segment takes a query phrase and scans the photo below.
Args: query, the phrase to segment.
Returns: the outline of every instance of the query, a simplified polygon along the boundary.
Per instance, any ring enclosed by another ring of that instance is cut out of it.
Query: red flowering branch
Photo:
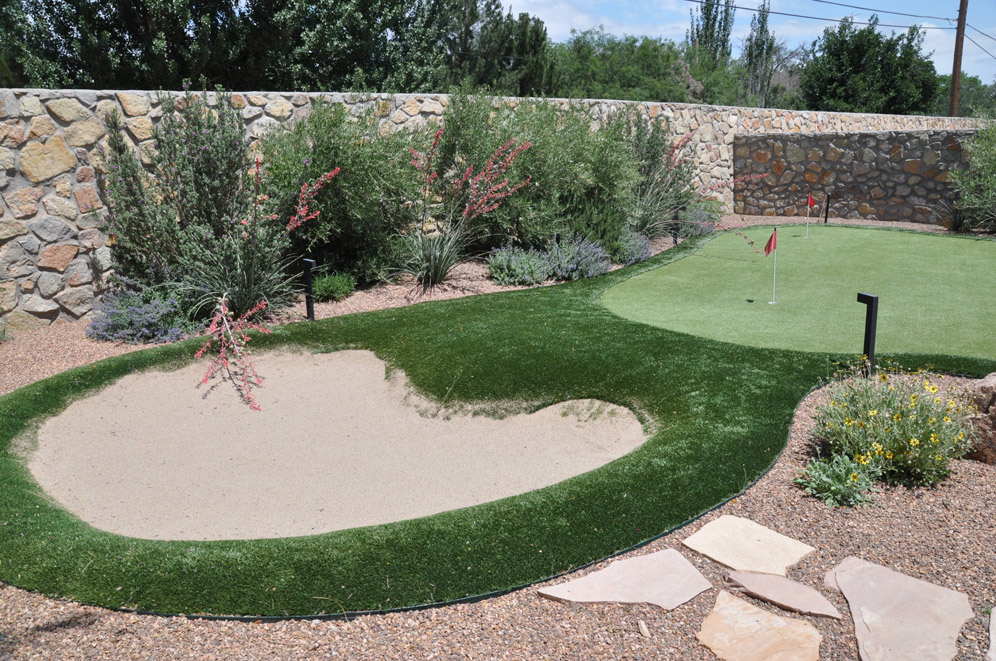
[[[314,199],[319,191],[326,185],[341,171],[337,166],[334,170],[325,173],[318,180],[312,184],[302,184],[294,214],[291,217],[286,227],[288,232],[294,231],[306,222],[317,218],[320,214],[319,210],[311,211],[308,206]]]
[[[207,332],[208,337],[204,344],[195,354],[195,358],[200,359],[217,341],[218,351],[203,377],[201,385],[206,385],[216,374],[219,370],[223,372],[222,380],[230,380],[243,400],[254,410],[262,410],[255,399],[252,389],[256,386],[262,385],[262,379],[257,373],[251,359],[251,353],[247,346],[251,338],[248,331],[256,330],[268,335],[270,331],[263,325],[250,319],[266,307],[266,302],[262,301],[237,319],[232,319],[232,314],[227,310],[226,297],[222,296]]]
[[[475,175],[473,165],[469,166],[461,177],[454,182],[455,191],[460,191],[467,187],[467,199],[461,216],[461,220],[471,220],[498,208],[503,200],[529,183],[531,176],[510,188],[508,178],[503,176],[519,154],[532,146],[529,142],[521,142],[516,146],[517,139],[512,139],[494,152],[480,172]]]

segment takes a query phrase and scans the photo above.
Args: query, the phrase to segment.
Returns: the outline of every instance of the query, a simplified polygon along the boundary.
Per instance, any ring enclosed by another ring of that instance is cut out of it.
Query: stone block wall
[[[738,214],[784,216],[805,215],[809,193],[822,208],[827,195],[831,196],[830,215],[836,217],[939,223],[944,215],[944,205],[951,202],[953,190],[949,178],[950,170],[967,167],[967,156],[961,142],[974,133],[968,129],[841,133],[779,133],[737,136],[734,145],[733,167],[738,179],[735,185],[733,209]]]
[[[143,91],[0,89],[0,320],[12,333],[56,322],[84,319],[92,312],[95,299],[106,287],[111,264],[111,249],[102,228],[107,213],[97,181],[104,171],[99,148],[106,139],[106,116],[113,108],[123,118],[127,138],[140,152],[151,147],[152,128],[163,112],[156,92]],[[696,186],[712,190],[731,208],[734,192],[728,185],[735,173],[734,153],[737,137],[776,132],[799,133],[970,129],[978,125],[978,120],[792,111],[666,103],[641,103],[605,100],[551,101],[564,107],[573,102],[590,110],[595,124],[633,105],[654,122],[667,120],[676,135],[691,134],[689,146],[696,170]],[[232,95],[242,114],[248,136],[253,138],[307,115],[316,100],[345,104],[352,114],[375,116],[383,133],[440,121],[450,97],[438,94],[372,94],[245,92]],[[492,103],[517,107],[524,99],[495,98]]]

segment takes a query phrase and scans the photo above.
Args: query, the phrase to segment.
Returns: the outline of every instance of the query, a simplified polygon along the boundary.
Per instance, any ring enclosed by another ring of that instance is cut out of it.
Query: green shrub
[[[688,204],[689,205],[678,213],[679,235],[683,238],[689,238],[706,234],[712,233],[721,221],[722,204],[716,200],[700,198]]]
[[[967,170],[954,169],[950,173],[950,177],[958,194],[955,207],[965,213],[968,225],[972,228],[991,232],[996,230],[996,121],[989,121],[987,125],[981,129],[964,145],[969,157],[969,166]]]
[[[231,102],[231,96],[218,89],[213,100],[207,93],[197,94],[188,91],[179,99],[167,94],[162,96],[163,119],[152,130],[156,148],[148,153],[150,164],[146,172],[125,137],[117,114],[110,115],[107,159],[109,173],[105,180],[110,212],[108,231],[116,236],[119,245],[114,252],[116,272],[134,281],[139,288],[183,281],[190,294],[188,316],[199,318],[211,315],[220,296],[226,293],[230,311],[238,317],[264,299],[272,309],[287,304],[292,298],[292,278],[287,272],[290,241],[287,229],[259,188],[259,173],[249,178],[251,166],[241,115]],[[297,196],[299,184],[290,193]]]
[[[530,142],[531,147],[520,155],[506,175],[514,183],[531,176],[530,184],[506,200],[501,207],[479,219],[475,227],[481,233],[477,242],[483,249],[509,244],[540,247],[557,235],[576,233],[609,244],[616,240],[624,228],[633,206],[632,188],[636,178],[636,161],[625,143],[623,127],[614,121],[599,130],[591,130],[592,118],[589,112],[577,106],[562,108],[547,102],[521,103],[513,109],[484,97],[459,93],[452,97],[444,118],[446,128],[438,149],[438,172],[462,172],[469,164],[483,164],[496,149],[513,139]]]
[[[802,475],[794,480],[809,494],[821,499],[829,506],[854,506],[873,502],[866,492],[873,491],[877,476],[871,466],[859,462],[843,454],[834,454],[828,457],[811,460],[803,471]]]
[[[333,274],[323,275],[316,278],[313,283],[313,295],[315,300],[319,302],[335,301],[337,302],[344,299],[354,292],[357,284],[355,277],[349,274],[331,273]]]
[[[319,262],[338,272],[350,272],[363,284],[383,279],[403,258],[399,236],[414,225],[417,213],[412,202],[418,198],[418,173],[409,164],[412,133],[405,131],[379,137],[374,117],[358,118],[350,115],[342,104],[332,105],[318,103],[313,106],[309,116],[297,122],[292,130],[265,135],[262,144],[266,174],[264,186],[275,201],[278,213],[287,214],[293,207],[301,185],[338,166],[342,172],[317,196],[313,206],[321,214],[296,234],[293,245],[297,252],[310,254]]]
[[[943,394],[934,382],[934,374],[924,373],[909,375],[883,373],[872,379],[856,378],[834,381],[828,386],[829,404],[817,409],[816,417],[820,438],[827,443],[833,454],[848,457],[871,470],[885,481],[910,486],[937,483],[948,475],[950,459],[964,455],[970,449],[972,441],[972,427],[967,418],[970,411],[959,402],[959,396],[953,390]]]
[[[507,246],[492,251],[486,260],[490,276],[501,285],[523,285],[530,286],[540,284],[550,277],[550,267],[546,254],[534,248],[527,249],[511,246]]]
[[[666,121],[647,120],[637,113],[632,113],[626,117],[629,146],[639,166],[639,176],[635,189],[635,208],[629,223],[632,229],[651,238],[659,238],[669,232],[679,208],[693,204],[697,197],[693,184],[695,171],[689,152],[691,134],[678,138],[672,136]]]

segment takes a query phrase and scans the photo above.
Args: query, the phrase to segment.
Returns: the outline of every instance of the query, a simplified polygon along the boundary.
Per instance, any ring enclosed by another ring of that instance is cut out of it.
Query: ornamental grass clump
[[[911,374],[882,372],[872,378],[852,378],[833,381],[827,388],[829,403],[816,409],[817,437],[829,450],[832,457],[844,457],[856,466],[855,471],[862,479],[873,477],[887,483],[913,486],[937,484],[950,473],[950,459],[962,456],[972,447],[973,428],[969,420],[970,406],[961,401],[962,396],[952,388],[942,390],[935,375],[928,372]],[[799,481],[811,493],[823,468],[811,462]]]

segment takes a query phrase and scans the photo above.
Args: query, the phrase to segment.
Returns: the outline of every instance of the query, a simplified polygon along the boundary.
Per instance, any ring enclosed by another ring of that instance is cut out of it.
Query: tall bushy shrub
[[[116,112],[108,117],[109,132],[106,156],[109,172],[104,180],[110,211],[108,231],[115,235],[118,245],[114,253],[116,272],[140,283],[165,281],[174,277],[174,271],[191,261],[189,251],[200,246],[206,238],[223,236],[232,223],[248,207],[246,175],[251,166],[243,123],[228,94],[215,92],[216,103],[209,105],[208,93],[198,94],[188,91],[180,98],[164,94],[161,98],[163,117],[153,130],[154,148],[142,151],[150,164],[144,169],[125,135]]]
[[[153,130],[155,148],[142,154],[150,161],[144,170],[113,113],[109,120],[108,175],[105,182],[110,212],[108,231],[116,236],[119,245],[114,252],[116,271],[135,282],[138,289],[179,282],[189,294],[186,315],[196,318],[209,317],[223,296],[231,313],[239,317],[258,307],[262,300],[270,310],[288,304],[293,296],[289,266],[290,232],[296,228],[293,218],[307,215],[307,201],[335,175],[329,171],[314,186],[294,187],[291,192],[298,193],[297,202],[283,213],[274,210],[271,199],[260,192],[260,163],[252,167],[241,116],[226,92],[196,94],[186,91],[182,97],[162,96],[163,117]]]
[[[977,132],[965,145],[970,160],[968,170],[951,170],[951,179],[958,193],[956,208],[964,214],[964,222],[970,229],[979,229],[992,232],[996,230],[996,121],[990,121],[988,125]]]
[[[418,173],[408,165],[411,133],[406,131],[379,137],[374,119],[350,116],[344,105],[318,104],[313,105],[310,116],[297,122],[291,130],[265,136],[262,145],[266,174],[265,185],[279,213],[286,213],[294,204],[296,192],[303,182],[314,180],[324,172],[348,163],[339,174],[316,198],[313,205],[321,214],[315,221],[301,228],[295,237],[294,248],[314,257],[330,270],[352,274],[362,283],[368,283],[384,277],[400,259],[400,234],[415,223],[417,211],[413,203],[418,197]]]
[[[693,185],[694,169],[688,151],[691,134],[677,138],[671,135],[667,121],[648,120],[637,111],[631,111],[625,118],[630,148],[639,166],[637,183],[635,189],[635,209],[630,223],[633,230],[653,238],[664,235],[671,227],[679,209],[690,205],[698,197]]]
[[[541,246],[558,234],[578,233],[611,245],[616,240],[625,226],[632,204],[632,187],[636,177],[636,162],[626,147],[622,129],[611,122],[595,131],[590,113],[574,104],[565,108],[547,102],[521,102],[514,108],[491,98],[460,93],[452,97],[444,118],[446,130],[438,149],[439,171],[462,172],[468,163],[483,163],[495,150],[510,140],[527,141],[533,146],[520,156],[508,173],[511,182],[531,176],[530,184],[479,222],[485,248],[510,242],[528,246]]]

